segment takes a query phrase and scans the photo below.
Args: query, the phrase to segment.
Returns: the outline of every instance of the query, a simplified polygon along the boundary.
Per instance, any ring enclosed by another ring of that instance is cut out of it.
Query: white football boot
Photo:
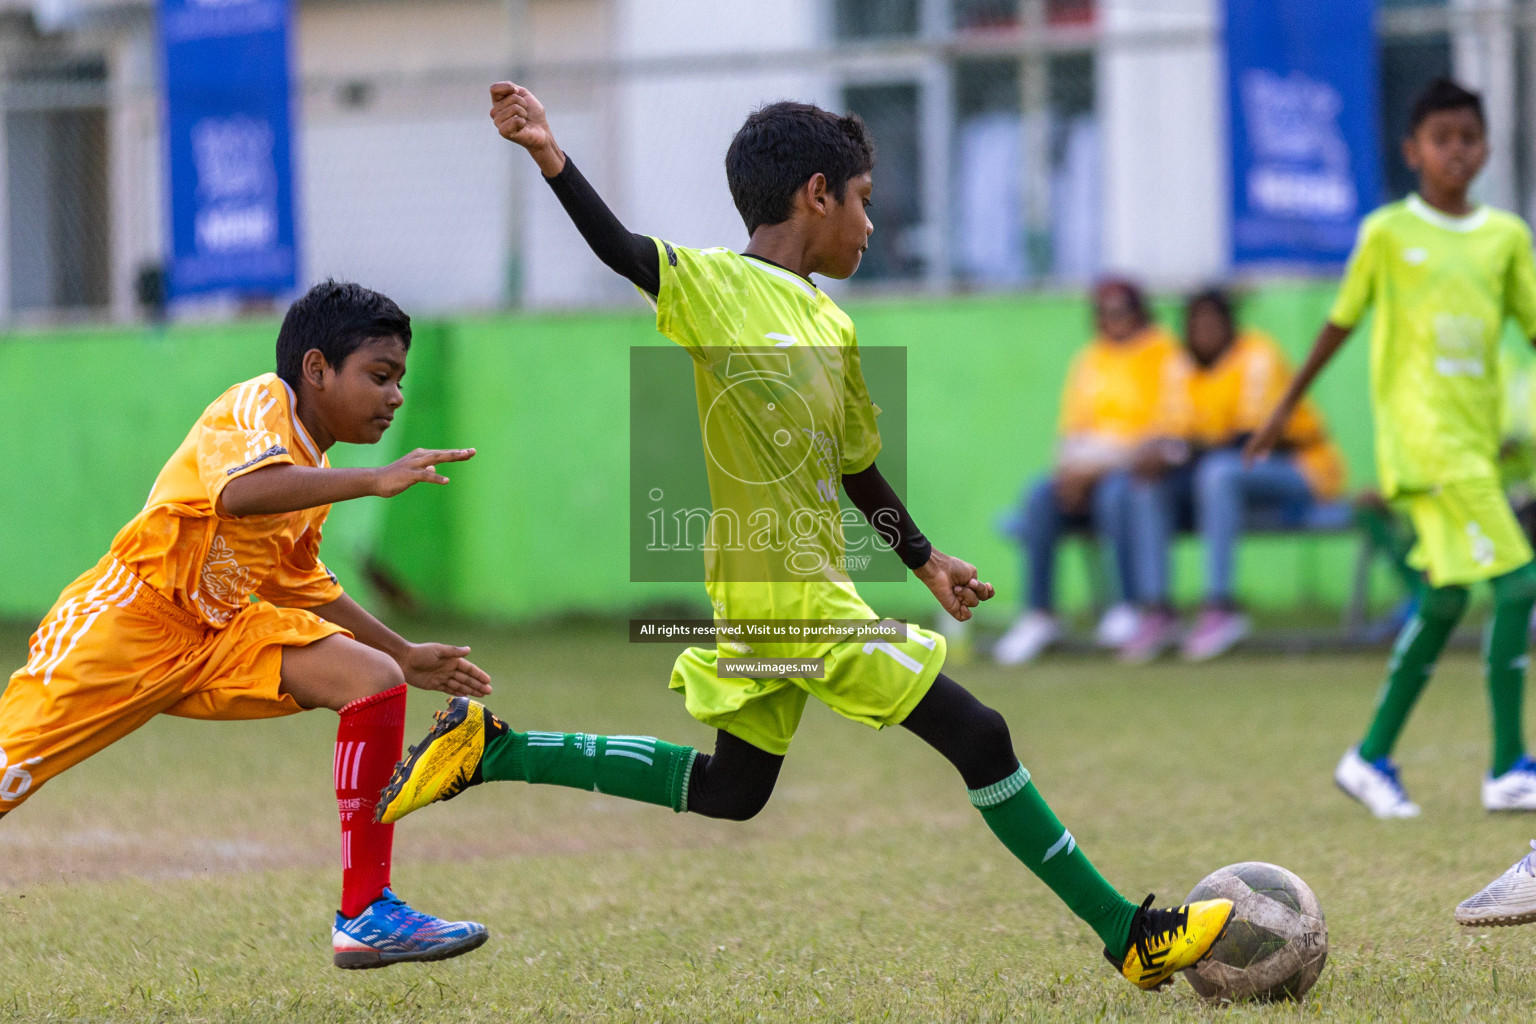
[[[1060,622],[1055,616],[1034,609],[1022,615],[993,648],[993,657],[998,665],[1007,666],[1019,665],[1032,661],[1060,638],[1062,632]]]
[[[1514,925],[1536,921],[1536,839],[1531,842],[1533,852],[1525,856],[1481,890],[1458,905],[1453,913],[1458,924],[1470,927],[1484,927]]]
[[[1422,810],[1409,799],[1398,779],[1396,766],[1385,757],[1373,762],[1364,761],[1356,747],[1348,750],[1337,765],[1334,778],[1340,789],[1364,805],[1379,819],[1418,817]]]
[[[1095,633],[1095,642],[1098,647],[1109,649],[1118,649],[1130,641],[1137,634],[1139,623],[1139,612],[1135,606],[1127,602],[1119,602],[1109,607],[1099,621]]]
[[[1487,811],[1536,811],[1536,762],[1523,755],[1508,771],[1496,778],[1490,776],[1485,778],[1482,784],[1482,802]]]

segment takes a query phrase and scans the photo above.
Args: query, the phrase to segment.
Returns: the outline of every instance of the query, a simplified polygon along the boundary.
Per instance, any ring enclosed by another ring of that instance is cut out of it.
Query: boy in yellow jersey
[[[1165,465],[1138,477],[1131,489],[1129,518],[1138,594],[1148,604],[1141,617],[1145,627],[1122,652],[1123,659],[1134,664],[1151,660],[1174,642],[1178,627],[1169,599],[1169,552],[1176,526],[1196,528],[1205,550],[1206,580],[1203,609],[1181,644],[1185,659],[1199,662],[1219,656],[1247,635],[1250,623],[1235,602],[1233,588],[1235,550],[1246,520],[1257,515],[1278,526],[1305,525],[1317,503],[1337,498],[1344,482],[1342,455],[1326,436],[1320,415],[1310,402],[1303,402],[1287,426],[1281,449],[1258,465],[1244,466],[1240,448],[1265,419],[1289,382],[1290,373],[1277,343],[1261,331],[1237,328],[1230,298],[1218,288],[1194,294],[1186,304],[1185,342],[1193,365],[1189,385],[1194,425],[1189,449],[1171,451]]]
[[[492,87],[492,116],[502,136],[526,148],[595,253],[655,302],[658,330],[691,353],[714,510],[726,520],[747,512],[770,519],[835,519],[842,489],[951,614],[962,621],[994,591],[969,564],[933,549],[875,465],[881,443],[851,321],[809,278],[815,273],[842,280],[857,269],[871,229],[865,210],[871,193],[872,147],[861,121],[798,103],[774,103],[752,114],[729,146],[725,164],[732,195],[751,236],[745,252],[689,249],[625,230],[555,142],[542,105],[526,88],[502,82]],[[472,785],[499,780],[564,785],[724,819],[750,819],[768,800],[809,696],[871,727],[903,726],[936,748],[959,769],[973,804],[1003,843],[1098,933],[1113,964],[1135,985],[1153,988],[1205,955],[1231,916],[1229,901],[1209,901],[1164,911],[1130,903],[1103,879],[1050,809],[1014,755],[1006,722],[943,673],[944,638],[911,626],[904,635],[878,642],[726,643],[680,655],[670,685],[683,693],[689,714],[719,730],[713,755],[648,737],[515,731],[476,702],[457,698],[394,775],[379,804],[381,820],[391,821]],[[706,550],[706,582],[717,620],[877,620],[838,567],[841,531],[815,535],[817,558],[781,560],[777,548],[737,551],[724,544]],[[738,679],[729,673],[733,653],[819,659],[823,669]]]
[[[205,720],[266,719],[324,706],[340,715],[332,774],[342,828],[343,897],[332,930],[334,964],[359,969],[457,956],[484,943],[487,930],[472,922],[447,922],[412,910],[389,890],[392,829],[373,821],[373,803],[402,748],[406,684],[453,694],[489,694],[489,680],[459,646],[408,643],[350,599],[317,556],[329,503],[370,495],[392,496],[420,482],[446,483],[434,464],[469,459],[474,450],[418,451],[379,469],[332,469],[325,453],[335,442],[376,444],[403,401],[400,386],[412,333],[409,319],[389,298],[355,285],[325,282],[292,304],[277,339],[277,370],[233,386],[205,410],[159,475],[142,511],[118,533],[106,555],[65,590],[31,639],[27,664],[12,675],[0,703],[0,817],[14,810],[51,778],[162,714]]]
[[[1499,474],[1500,422],[1499,338],[1510,317],[1526,337],[1536,336],[1536,270],[1530,229],[1517,216],[1469,202],[1468,190],[1489,152],[1480,98],[1448,81],[1439,79],[1416,101],[1403,153],[1420,178],[1420,192],[1376,211],[1365,220],[1332,311],[1304,365],[1275,411],[1247,448],[1250,459],[1264,457],[1275,447],[1302,395],[1370,307],[1374,309],[1370,357],[1379,483],[1383,495],[1407,511],[1418,538],[1409,561],[1427,577],[1417,608],[1397,641],[1374,719],[1360,744],[1346,752],[1335,773],[1337,785],[1380,817],[1414,817],[1420,810],[1408,797],[1388,756],[1415,701],[1465,608],[1471,583],[1491,582],[1495,608],[1484,652],[1493,737],[1490,770],[1482,785],[1482,802],[1488,810],[1536,810],[1536,764],[1525,755],[1521,719],[1528,623],[1536,596],[1532,551],[1505,498]]]

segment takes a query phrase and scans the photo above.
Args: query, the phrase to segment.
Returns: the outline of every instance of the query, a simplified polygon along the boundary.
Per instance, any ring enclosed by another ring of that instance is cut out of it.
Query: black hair
[[[1441,77],[1432,81],[1416,98],[1411,109],[1408,132],[1411,136],[1431,114],[1442,111],[1465,109],[1471,109],[1482,125],[1487,126],[1480,94],[1466,89],[1450,79]]]
[[[725,158],[727,178],[732,198],[750,233],[760,226],[782,223],[790,218],[794,193],[817,173],[823,174],[833,198],[842,203],[850,179],[873,170],[875,148],[863,121],[855,114],[840,116],[811,104],[783,101],[764,106],[751,113],[731,141]]]
[[[1138,283],[1128,278],[1111,276],[1102,278],[1095,284],[1092,294],[1093,302],[1096,308],[1105,292],[1118,292],[1123,295],[1139,321],[1145,324],[1150,323],[1152,318],[1149,304],[1144,291]]]
[[[1211,307],[1231,326],[1235,325],[1235,311],[1232,296],[1224,289],[1218,286],[1212,286],[1203,289],[1189,296],[1185,304],[1186,319],[1200,306],[1207,305]]]
[[[388,297],[357,284],[329,279],[316,285],[290,306],[284,318],[276,343],[276,371],[279,377],[295,388],[299,385],[304,354],[311,349],[318,349],[331,367],[339,369],[350,355],[369,340],[396,336],[408,350],[412,336],[410,318]]]

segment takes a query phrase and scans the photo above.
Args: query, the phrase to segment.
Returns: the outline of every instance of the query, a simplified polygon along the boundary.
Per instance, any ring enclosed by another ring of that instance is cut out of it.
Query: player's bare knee
[[[363,692],[360,696],[370,696],[393,689],[406,683],[403,672],[398,664],[393,658],[381,651],[371,648],[363,648],[366,653],[365,663],[359,666],[358,678]]]

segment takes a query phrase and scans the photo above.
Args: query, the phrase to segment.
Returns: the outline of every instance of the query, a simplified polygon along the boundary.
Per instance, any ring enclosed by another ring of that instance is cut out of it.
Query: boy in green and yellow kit
[[[970,564],[939,551],[926,539],[876,465],[882,444],[852,322],[810,277],[847,278],[857,269],[868,241],[874,150],[862,121],[801,103],[773,103],[750,115],[726,152],[726,178],[750,236],[745,250],[687,248],[625,229],[556,143],[541,103],[520,85],[492,86],[492,116],[501,135],[526,150],[596,256],[635,285],[657,310],[657,329],[691,355],[712,505],[711,522],[745,524],[752,540],[718,539],[704,548],[706,582],[716,621],[870,621],[878,619],[844,573],[839,495],[844,493],[955,620],[994,594]],[[476,702],[456,699],[401,766],[381,797],[379,816],[386,823],[484,782],[505,781],[560,785],[728,820],[750,819],[767,803],[809,697],[866,726],[902,726],[954,764],[983,820],[1005,846],[1098,934],[1113,965],[1139,988],[1155,988],[1205,956],[1231,919],[1232,902],[1212,899],[1165,910],[1129,902],[1104,879],[1054,814],[1017,758],[1005,720],[944,673],[945,643],[941,634],[906,625],[888,639],[719,644],[685,651],[674,665],[670,687],[682,692],[689,715],[718,730],[712,754],[646,736],[518,731]],[[787,548],[757,539],[770,523],[794,524],[795,542]],[[760,672],[768,655],[793,656],[795,671],[744,678],[735,672]]]
[[[1374,310],[1370,359],[1379,484],[1383,494],[1410,517],[1418,540],[1409,560],[1425,577],[1416,612],[1399,635],[1373,722],[1359,745],[1347,751],[1334,773],[1338,786],[1382,818],[1417,817],[1420,808],[1408,798],[1389,755],[1439,656],[1466,607],[1470,584],[1491,582],[1495,605],[1484,654],[1493,736],[1490,770],[1482,785],[1482,802],[1489,811],[1536,810],[1536,764],[1525,753],[1521,723],[1528,626],[1536,592],[1532,550],[1506,501],[1499,468],[1502,393],[1498,344],[1506,321],[1512,318],[1526,337],[1536,337],[1536,269],[1530,228],[1515,215],[1470,202],[1467,190],[1488,157],[1486,127],[1479,97],[1444,79],[1431,85],[1414,105],[1403,153],[1420,178],[1420,192],[1375,211],[1363,223],[1335,304],[1306,363],[1269,421],[1247,446],[1250,459],[1269,452],[1299,398],[1369,309]]]

